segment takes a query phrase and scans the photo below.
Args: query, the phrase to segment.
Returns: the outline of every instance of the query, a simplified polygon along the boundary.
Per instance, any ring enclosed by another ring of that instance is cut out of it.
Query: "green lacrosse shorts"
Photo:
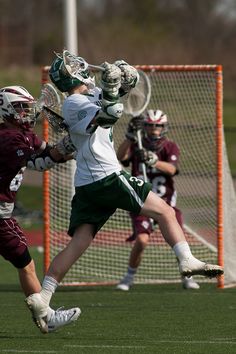
[[[139,214],[142,207],[152,186],[150,183],[146,183],[142,180],[135,177],[124,171],[119,172],[121,173],[114,173],[109,176],[90,184],[80,187],[76,187],[75,194],[72,200],[71,207],[72,207],[71,212],[70,223],[68,233],[72,237],[77,227],[82,224],[94,224],[95,235],[118,208],[129,211],[135,214]]]

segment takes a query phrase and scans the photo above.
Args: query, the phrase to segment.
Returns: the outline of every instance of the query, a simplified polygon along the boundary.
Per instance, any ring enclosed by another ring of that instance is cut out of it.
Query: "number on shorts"
[[[144,183],[144,181],[143,180],[133,176],[131,176],[130,179],[130,181],[134,181],[138,186],[142,186]]]

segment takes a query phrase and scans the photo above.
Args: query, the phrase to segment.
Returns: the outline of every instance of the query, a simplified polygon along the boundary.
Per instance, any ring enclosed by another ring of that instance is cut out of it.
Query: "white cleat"
[[[130,288],[133,284],[133,278],[128,275],[126,275],[120,282],[116,287],[116,289],[124,291],[129,291]]]
[[[124,291],[129,291],[130,287],[130,285],[122,283],[121,283],[117,285],[116,288],[116,289]]]
[[[63,310],[62,308],[57,309],[57,310],[52,312],[50,316],[48,316],[48,331],[49,333],[54,331],[58,329],[59,328],[72,323],[77,320],[81,313],[81,311],[78,307],[76,308],[72,308],[67,310]]]
[[[206,277],[213,278],[221,275],[225,272],[221,266],[205,263],[195,258],[188,258],[179,263],[179,267],[180,273],[183,276],[192,277],[190,276],[197,275],[201,275]]]
[[[31,311],[33,320],[42,333],[48,333],[47,314],[48,310],[48,306],[43,302],[41,297],[39,293],[36,293],[29,296],[25,299],[25,301],[30,311]]]
[[[61,308],[55,311],[51,309],[43,302],[41,297],[39,293],[35,293],[26,298],[25,301],[32,314],[33,320],[42,333],[46,334],[54,331],[77,320],[81,313],[81,311],[79,308],[75,308],[64,310]]]
[[[193,289],[195,290],[200,289],[200,285],[195,281],[194,280],[192,277],[188,278],[189,277],[182,277],[182,284],[184,289]]]

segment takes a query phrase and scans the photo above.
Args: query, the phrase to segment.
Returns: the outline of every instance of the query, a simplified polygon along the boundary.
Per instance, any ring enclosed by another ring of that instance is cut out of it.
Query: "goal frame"
[[[217,252],[218,264],[223,267],[224,265],[224,246],[223,235],[224,231],[223,214],[223,139],[224,141],[223,132],[223,71],[221,65],[135,65],[136,68],[145,71],[143,72],[167,71],[171,72],[182,71],[211,71],[215,72],[216,78],[215,103],[216,103],[216,146],[217,152],[216,156],[217,174],[216,185],[217,183]],[[49,198],[50,194],[49,181],[49,175],[50,171],[45,171],[43,175],[43,192],[44,224],[44,272],[46,272],[50,264],[50,207]],[[49,66],[44,66],[42,69],[42,74],[41,83],[42,85],[48,82],[49,80],[48,76]],[[45,140],[48,141],[48,123],[45,118],[43,121],[43,135]],[[217,286],[220,288],[224,288],[224,276],[220,276],[217,281]],[[98,285],[111,284],[110,282],[104,283],[86,283],[82,282],[75,285]],[[71,284],[63,284],[67,286]]]

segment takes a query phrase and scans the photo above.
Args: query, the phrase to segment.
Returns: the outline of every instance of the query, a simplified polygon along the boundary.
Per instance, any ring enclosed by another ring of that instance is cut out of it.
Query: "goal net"
[[[236,241],[235,233],[236,200],[229,169],[224,141],[222,118],[222,66],[208,65],[198,66],[136,66],[141,70],[145,71],[151,81],[152,93],[148,109],[161,109],[167,114],[170,126],[168,137],[179,145],[181,153],[179,166],[180,174],[174,178],[178,195],[177,205],[183,212],[186,237],[194,255],[200,259],[225,266],[225,283],[234,283],[236,276],[233,271],[236,245],[232,248]],[[127,237],[132,233],[131,221],[127,211],[118,210],[99,232],[89,248],[85,253],[66,275],[63,281],[62,285],[105,284],[114,284],[118,282],[126,271],[132,243],[126,242]],[[74,191],[73,184],[74,160],[57,166],[44,174],[45,270],[55,255],[64,248],[69,239],[67,231],[70,215],[70,204]],[[180,277],[176,260],[173,252],[164,240],[157,226],[155,231],[151,236],[142,261],[136,276],[136,283],[149,283],[180,282]],[[114,128],[114,138],[116,150],[123,139],[130,117],[125,114],[117,123]],[[44,125],[45,138],[51,142],[57,142],[62,136],[53,131],[45,120]],[[48,79],[48,67],[44,67],[42,74],[42,83],[46,83]],[[220,287],[224,287],[224,277],[217,280]],[[199,277],[195,278],[199,281],[210,281]]]

